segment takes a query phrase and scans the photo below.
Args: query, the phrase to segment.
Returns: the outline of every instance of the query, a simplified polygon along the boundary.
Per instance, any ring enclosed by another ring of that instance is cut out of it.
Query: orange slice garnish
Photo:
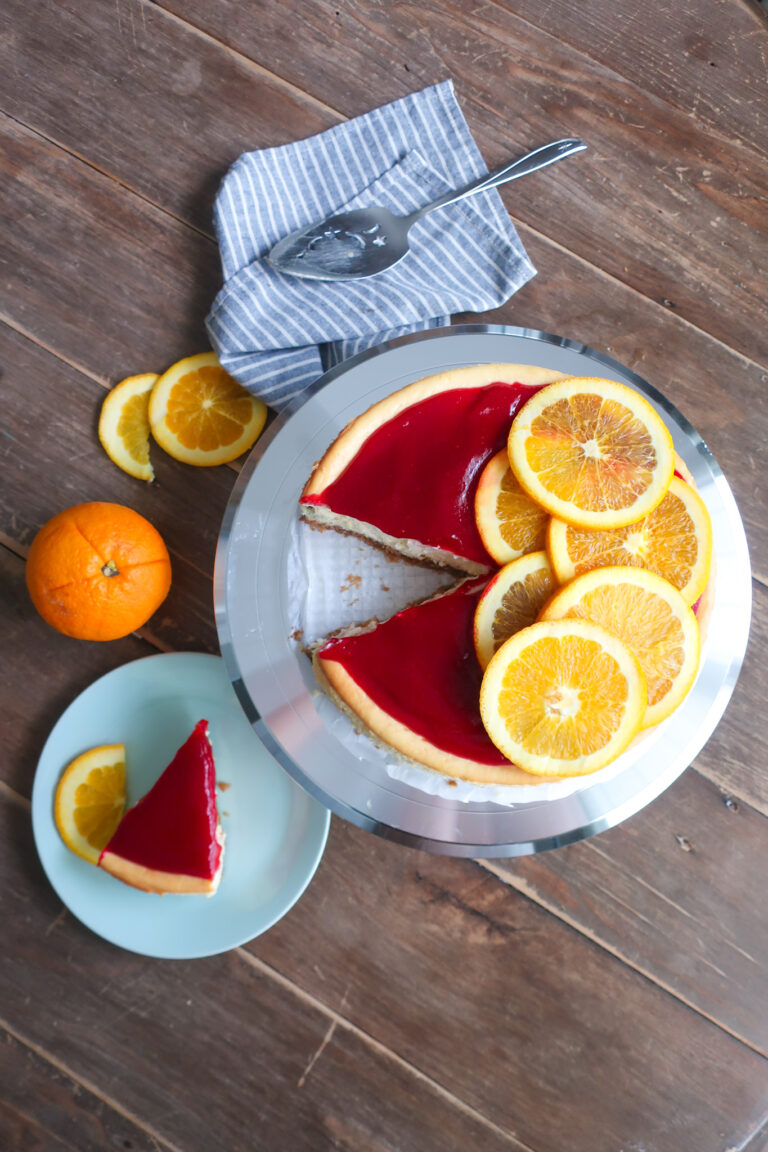
[[[578,618],[601,625],[626,643],[637,657],[647,682],[648,706],[640,727],[646,728],[658,723],[672,713],[690,689],[698,669],[700,653],[699,631],[695,616],[677,589],[657,574],[641,568],[612,567],[597,569],[575,579],[555,594],[543,610],[542,619],[549,620]]]
[[[560,584],[595,568],[620,565],[647,568],[674,584],[688,604],[695,603],[707,584],[712,559],[712,530],[709,516],[703,501],[691,486],[674,476],[669,489],[658,506],[647,516],[636,523],[620,528],[601,531],[576,528],[554,518],[550,522],[547,533],[547,550]]]
[[[500,647],[488,665],[481,684],[480,711],[488,735],[505,756],[522,769],[539,775],[563,777],[585,775],[604,767],[624,751],[638,731],[646,709],[647,695],[645,680],[638,661],[626,644],[602,627],[584,620],[569,619],[539,622],[515,634]]]
[[[557,585],[546,551],[539,551],[522,556],[503,567],[488,585],[479,601],[475,612],[473,634],[475,649],[481,667],[485,668],[496,650],[514,633],[534,623]]]
[[[253,396],[222,368],[213,352],[187,358],[177,363],[161,376],[151,392],[149,404],[149,418],[152,434],[163,449],[176,459],[193,465],[208,466],[220,465],[233,460],[252,447],[262,430],[268,410],[262,401]]]
[[[148,410],[150,392],[160,377],[154,372],[126,378],[110,390],[102,405],[98,428],[99,439],[110,459],[125,472],[137,478],[150,482],[154,479],[154,472],[150,461],[149,450],[150,428]]]
[[[505,564],[521,556],[544,548],[546,527],[549,519],[548,513],[532,500],[521,487],[510,467],[506,451],[502,450],[489,460],[481,474],[475,498],[475,514],[478,530],[486,550],[498,564]]]
[[[109,745],[95,748],[79,756],[69,764],[61,776],[55,796],[54,815],[56,826],[68,848],[91,863],[97,864],[101,852],[113,835],[122,817],[126,801],[125,778],[125,747],[121,745]]]
[[[617,528],[641,519],[660,503],[670,484],[674,469],[674,453],[671,435],[651,405],[637,392],[614,381],[592,378],[569,378],[546,386],[528,400],[513,421],[508,442],[509,462],[520,484],[531,498],[559,519],[579,527]]]

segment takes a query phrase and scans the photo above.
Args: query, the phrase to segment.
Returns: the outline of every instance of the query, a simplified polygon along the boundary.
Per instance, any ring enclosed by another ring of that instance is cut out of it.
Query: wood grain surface
[[[0,1142],[3,1148],[11,1150],[39,1149],[54,1152],[103,1152],[107,1147],[133,1152],[165,1152],[170,1146],[153,1136],[52,1063],[49,1054],[43,1056],[5,1030],[0,1052],[0,1081],[4,1089],[0,1107]]]
[[[16,805],[0,804],[2,875],[14,877],[7,903],[6,955],[0,979],[7,1026],[25,1043],[50,1053],[57,1065],[85,1085],[101,1084],[122,1112],[140,1117],[147,1131],[179,1148],[292,1148],[300,1152],[329,1147],[454,1149],[463,1152],[468,1146],[522,1152],[520,1144],[483,1117],[354,1028],[338,1024],[339,1016],[236,951],[203,961],[162,963],[122,952],[92,936],[63,910],[42,878],[26,816]],[[739,1098],[746,1101],[753,1057],[744,1050],[746,1080]],[[44,979],[40,980],[39,949],[45,947]]]
[[[341,0],[334,4],[294,5],[295,18],[304,24],[304,35],[293,40],[287,10],[235,4],[225,0],[171,0],[167,6],[347,116],[376,103],[392,100],[428,83],[453,77],[475,135],[491,168],[531,145],[560,136],[579,136],[589,141],[590,152],[548,176],[545,196],[535,177],[517,182],[502,194],[514,216],[690,320],[749,356],[765,359],[766,251],[766,170],[742,144],[707,131],[705,138],[692,117],[552,35],[517,17],[513,4],[488,3],[475,7],[446,0],[431,3]],[[756,99],[767,78],[764,57],[755,77]],[[742,244],[745,225],[752,230],[749,249]],[[766,137],[752,137],[758,151]]]
[[[768,974],[764,963],[768,924],[762,891],[762,867],[755,864],[765,851],[764,816],[691,770],[670,788],[663,804],[654,805],[596,839],[521,861],[486,861],[484,866],[598,942],[764,1054],[768,1054],[768,1017],[754,1007],[768,1001]]]
[[[159,1150],[163,1152],[482,1149],[530,1152],[764,1152],[768,1146],[768,907],[763,892],[768,856],[768,745],[764,720],[768,637],[766,231],[768,185],[765,16],[751,0],[651,0],[643,6],[522,0],[337,1],[147,0],[8,0],[0,43],[0,617],[3,756],[0,760],[0,870],[4,931],[0,976],[0,1148]],[[167,963],[123,953],[89,933],[59,903],[37,863],[28,816],[36,760],[55,719],[90,682],[125,662],[168,649],[217,651],[211,575],[217,535],[236,470],[187,468],[154,451],[157,483],[148,487],[113,468],[97,442],[96,424],[105,389],[125,375],[158,369],[207,346],[203,320],[220,278],[211,207],[220,178],[241,151],[289,143],[448,76],[490,167],[545,139],[580,134],[591,146],[578,160],[512,186],[503,195],[539,274],[503,307],[480,319],[553,331],[611,354],[659,387],[704,436],[731,484],[747,528],[754,574],[753,630],[744,670],[723,721],[690,770],[650,807],[602,836],[539,857],[475,862],[431,857],[372,837],[334,818],[325,857],[308,892],[278,926],[242,949],[204,961]],[[35,615],[24,586],[24,558],[36,530],[61,507],[92,498],[130,504],[156,524],[170,546],[174,578],[170,598],[141,632],[109,644],[79,642],[54,633]]]

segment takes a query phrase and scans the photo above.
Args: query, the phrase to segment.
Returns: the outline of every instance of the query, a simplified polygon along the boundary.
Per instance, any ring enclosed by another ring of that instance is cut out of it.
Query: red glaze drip
[[[328,642],[319,654],[324,659],[338,661],[371,699],[390,715],[444,751],[482,763],[500,765],[509,763],[488,738],[479,713],[479,698],[482,675],[473,647],[473,623],[475,607],[488,580],[481,578],[463,584],[449,594],[402,611],[371,632]]]
[[[319,495],[302,498],[304,503],[321,503],[337,513],[369,523],[395,538],[413,539],[492,567],[494,563],[483,545],[475,523],[474,498],[480,471],[489,458],[505,446],[513,416],[538,387],[497,382],[481,388],[464,388],[441,393],[416,403],[372,433],[341,475]]]
[[[215,875],[223,849],[216,839],[217,819],[214,758],[207,732],[207,721],[201,720],[152,788],[124,816],[104,852],[112,852],[123,858],[155,870],[210,879]]]

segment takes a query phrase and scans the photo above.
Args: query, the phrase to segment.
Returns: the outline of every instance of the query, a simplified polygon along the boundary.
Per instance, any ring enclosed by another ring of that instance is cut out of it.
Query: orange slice
[[[102,405],[98,428],[99,439],[107,454],[116,465],[132,476],[150,482],[154,480],[154,472],[150,461],[149,450],[150,428],[148,410],[150,392],[159,378],[154,372],[126,378],[110,390]]]
[[[109,745],[95,748],[79,756],[69,764],[61,776],[55,796],[54,815],[56,826],[68,848],[91,863],[97,864],[101,852],[111,838],[122,817],[126,802],[125,781],[125,747],[121,745]]]
[[[149,403],[149,417],[152,434],[162,448],[177,460],[200,466],[214,466],[231,461],[252,447],[262,430],[268,413],[264,403],[249,393],[221,367],[213,352],[182,359],[161,376],[152,391]]]
[[[485,668],[496,650],[514,633],[534,623],[557,585],[546,551],[538,551],[520,557],[503,567],[488,585],[478,603],[475,613],[473,634],[475,649],[481,667]]]
[[[645,679],[635,656],[623,642],[600,626],[584,620],[570,619],[540,622],[518,632],[502,645],[488,664],[481,686],[480,712],[489,737],[505,756],[525,771],[546,776],[575,776],[587,774],[604,767],[624,751],[638,731],[646,708],[647,695]]]
[[[657,574],[644,569],[625,567],[600,568],[578,577],[555,594],[542,613],[542,619],[577,618],[599,624],[623,640],[636,655],[646,679],[648,691],[648,706],[640,727],[650,727],[670,715],[688,692],[695,678],[699,663],[700,647],[699,631],[695,616],[677,589]]]
[[[505,564],[525,554],[540,550],[544,547],[546,529],[549,517],[546,511],[533,501],[521,487],[510,467],[506,451],[502,450],[488,461],[481,475],[475,498],[475,512],[477,527],[486,550],[498,564]]]
[[[579,529],[553,518],[547,530],[547,549],[559,582],[564,583],[597,567],[618,566],[642,567],[657,573],[676,587],[689,605],[695,603],[707,585],[712,559],[712,531],[709,515],[703,501],[691,486],[674,476],[669,489],[658,506],[647,516],[635,523],[621,528],[602,531]]]
[[[592,378],[570,378],[546,386],[529,399],[512,422],[508,443],[509,461],[520,484],[531,497],[554,516],[576,526],[588,528],[617,528],[641,519],[660,503],[673,477],[674,453],[671,435],[651,405],[637,392],[614,381]]]

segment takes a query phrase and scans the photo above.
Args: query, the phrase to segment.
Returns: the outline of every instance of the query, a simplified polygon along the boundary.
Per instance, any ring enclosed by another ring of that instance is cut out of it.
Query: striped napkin
[[[409,234],[411,250],[398,265],[367,280],[326,282],[305,280],[275,272],[263,258],[277,241],[293,231],[344,210],[379,204],[398,214],[407,214],[488,171],[458,104],[449,80],[335,127],[307,140],[242,155],[228,172],[217,195],[214,214],[225,280],[206,321],[209,336],[224,368],[273,408],[279,410],[329,367],[348,356],[402,334],[446,325],[456,311],[482,311],[499,306],[536,273],[496,191],[486,192],[435,212],[417,223]]]

